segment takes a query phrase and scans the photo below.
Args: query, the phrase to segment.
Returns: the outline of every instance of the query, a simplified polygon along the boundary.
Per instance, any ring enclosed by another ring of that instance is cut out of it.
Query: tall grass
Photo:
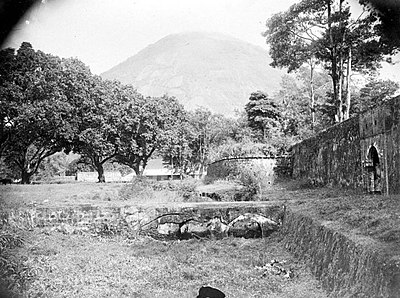
[[[2,226],[0,233],[0,293],[5,297],[19,297],[22,292],[27,289],[29,283],[34,279],[38,272],[37,267],[30,264],[29,258],[24,258],[22,259],[17,257],[12,254],[12,250],[16,248],[24,246],[24,241],[21,235],[20,236],[21,231],[9,226]]]
[[[196,187],[200,181],[191,178],[187,178],[183,180],[167,181],[163,181],[161,182],[148,179],[144,177],[137,177],[131,182],[121,187],[118,195],[120,200],[127,200],[135,198],[137,202],[162,202],[193,201],[198,200],[198,195],[196,191]]]
[[[245,298],[258,297],[325,297],[324,293],[316,287],[317,283],[305,266],[294,259],[273,239],[250,240],[237,238],[227,238],[219,241],[203,240],[173,241],[166,242],[144,237],[128,240],[116,237],[87,237],[80,235],[65,235],[58,233],[44,235],[36,231],[31,239],[31,246],[26,248],[25,253],[31,253],[38,257],[44,257],[44,271],[22,292],[26,297],[149,297],[153,298],[162,297],[196,297],[199,288],[203,285],[210,285],[220,289],[229,297]],[[291,280],[277,276],[264,276],[258,268],[268,263],[272,259],[284,260],[295,269],[297,277]]]

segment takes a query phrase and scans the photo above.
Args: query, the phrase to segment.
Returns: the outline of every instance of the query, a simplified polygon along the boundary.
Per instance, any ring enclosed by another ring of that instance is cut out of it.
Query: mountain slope
[[[208,107],[213,112],[232,115],[235,109],[242,109],[246,103],[251,93],[258,90],[265,91],[270,94],[278,89],[281,79],[282,71],[274,69],[269,65],[268,53],[262,48],[222,34],[193,32],[170,35],[149,46],[130,58],[102,74],[103,78],[120,80],[121,82],[135,86],[139,92],[147,96],[160,96],[166,93],[171,96],[175,96],[187,109],[194,109],[200,106]]]

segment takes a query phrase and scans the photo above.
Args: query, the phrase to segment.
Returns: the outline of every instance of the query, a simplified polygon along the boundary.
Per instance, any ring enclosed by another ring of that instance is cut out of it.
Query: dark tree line
[[[246,122],[214,114],[203,107],[194,111],[186,111],[176,99],[165,95],[161,97],[145,97],[130,85],[124,85],[117,81],[109,81],[92,74],[87,66],[77,59],[64,59],[33,49],[29,43],[23,43],[18,50],[6,49],[0,51],[0,162],[18,173],[12,175],[21,179],[21,183],[29,183],[39,169],[50,168],[49,161],[55,162],[54,154],[60,152],[68,153],[72,152],[80,155],[80,162],[97,171],[99,182],[105,182],[104,167],[110,163],[117,163],[131,168],[138,175],[142,175],[151,157],[162,157],[166,164],[183,175],[195,172],[203,172],[213,156],[217,158],[216,149],[224,145],[241,142],[249,131]]]
[[[119,82],[103,80],[99,76],[93,75],[83,63],[76,59],[64,59],[34,50],[29,43],[23,43],[18,50],[6,49],[0,51],[0,158],[8,165],[19,172],[22,183],[30,183],[31,178],[37,171],[41,163],[48,157],[59,151],[79,153],[99,173],[99,182],[105,182],[103,165],[111,160],[127,165],[140,175],[152,154],[164,145],[170,132],[174,130],[177,124],[175,120],[177,114],[184,113],[184,109],[174,98],[166,96],[159,98],[145,98],[132,87],[120,84]]]
[[[144,97],[134,87],[115,81],[109,81],[92,74],[87,66],[77,59],[64,59],[33,49],[29,43],[23,43],[18,50],[6,49],[0,51],[0,162],[16,172],[22,183],[29,183],[39,169],[50,168],[49,160],[54,160],[54,154],[59,152],[78,153],[82,162],[98,172],[98,182],[105,182],[104,166],[113,162],[131,168],[138,175],[142,175],[151,157],[161,157],[168,166],[183,175],[204,171],[208,163],[221,158],[256,155],[283,155],[291,145],[334,123],[337,112],[330,104],[331,94],[330,70],[317,69],[313,75],[313,101],[310,105],[310,86],[306,67],[299,67],[296,74],[283,77],[281,91],[271,96],[261,91],[253,92],[239,117],[228,118],[203,108],[187,112],[174,97]],[[353,98],[349,112],[350,117],[392,96],[399,88],[398,84],[388,80],[383,81],[372,78],[366,82],[364,87],[352,90]]]

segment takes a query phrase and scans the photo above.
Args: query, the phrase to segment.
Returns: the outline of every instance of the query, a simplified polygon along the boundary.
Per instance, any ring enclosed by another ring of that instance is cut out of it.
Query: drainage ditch
[[[280,233],[286,249],[307,263],[313,273],[332,297],[385,297],[392,298],[399,297],[400,289],[400,258],[389,258],[378,251],[371,249],[367,240],[359,241],[351,236],[340,233],[328,224],[319,222],[301,214],[287,210],[273,202],[254,202],[219,203],[198,203],[156,207],[152,206],[129,206],[118,208],[102,208],[88,205],[71,208],[35,208],[4,211],[1,215],[1,224],[11,224],[33,228],[57,230],[66,234],[79,233],[92,233],[119,234],[132,236],[143,234],[162,240],[177,239],[203,238],[208,237],[217,239],[230,236],[247,238],[268,237],[272,232]]]

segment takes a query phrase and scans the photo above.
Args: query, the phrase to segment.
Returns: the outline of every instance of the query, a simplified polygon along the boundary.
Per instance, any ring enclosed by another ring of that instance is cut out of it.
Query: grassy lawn
[[[376,249],[384,252],[389,256],[400,256],[400,195],[372,195],[353,190],[336,187],[332,187],[310,188],[298,181],[288,180],[290,181],[283,181],[263,190],[263,200],[275,201],[283,203],[290,207],[293,210],[301,212],[315,219],[329,224],[336,229],[356,237],[359,236],[368,237],[375,240]],[[216,186],[217,190],[221,186]]]
[[[189,198],[185,198],[182,194],[183,190],[193,191],[196,181],[189,180],[183,182],[179,181],[167,182],[154,182],[150,181],[143,183],[137,183],[133,184],[129,183],[78,183],[60,184],[6,185],[0,185],[0,208],[14,208],[34,206],[41,207],[63,207],[74,206],[82,204],[90,204],[100,206],[122,206],[147,203],[155,204],[162,203],[169,203],[187,201],[204,201],[204,198],[193,196]]]
[[[349,234],[372,238],[376,244],[376,249],[383,250],[389,255],[396,255],[400,256],[400,196],[364,195],[349,194],[310,200],[297,201],[290,204],[293,209],[327,223],[337,229]]]
[[[315,297],[322,298],[326,296],[307,268],[287,253],[275,237],[263,239],[226,238],[222,240],[159,241],[146,237],[130,240],[114,238],[99,238],[76,235],[65,235],[61,233],[44,233],[39,230],[24,232],[25,243],[23,247],[9,250],[8,253],[30,265],[35,273],[30,280],[26,282],[23,294],[27,297],[175,297],[195,297],[200,286],[207,284],[222,290],[229,297]],[[263,269],[258,269],[272,260],[286,261],[285,266],[293,268],[294,277],[290,279],[280,275],[267,274],[263,276]]]
[[[322,221],[328,221],[338,223],[341,229],[370,237],[400,252],[400,195],[385,196],[361,194],[351,190],[336,188],[305,188],[297,181],[288,181],[279,183],[263,191],[263,200],[275,201],[286,204],[292,208]],[[196,187],[197,191],[215,192],[227,190],[231,191],[236,187],[230,182],[224,183],[220,181],[214,184],[202,186],[198,181],[183,182],[174,180],[173,183],[161,182],[141,185],[140,183],[132,184],[110,183],[101,184],[95,183],[52,184],[32,185],[0,185],[0,209],[35,206],[42,207],[65,207],[83,204],[90,204],[100,206],[122,206],[140,204],[161,204],[188,201],[209,201],[210,199],[197,196],[197,192],[192,190]],[[189,197],[184,195],[182,191],[193,191]]]
[[[39,230],[20,232],[25,240],[25,246],[0,252],[0,257],[7,253],[23,273],[26,288],[22,289],[26,297],[177,297],[195,297],[200,286],[207,284],[219,288],[230,297],[325,297],[308,270],[285,252],[278,240],[274,238],[247,240],[236,238],[228,238],[218,241],[200,240],[162,242],[146,237],[130,240],[115,238],[98,238],[79,235],[66,235],[56,232],[46,232]],[[263,199],[287,204],[291,209],[301,212],[347,233],[369,237],[375,240],[376,249],[382,250],[390,256],[398,256],[400,251],[400,196],[363,195],[350,190],[331,188],[305,188],[294,181],[281,183],[263,191]],[[158,185],[122,184],[73,183],[69,184],[15,185],[0,186],[0,208],[11,208],[35,206],[42,207],[58,207],[88,204],[103,206],[122,206],[148,203],[152,204],[207,200],[196,196],[186,196],[185,191],[193,191],[193,185],[180,184],[173,186],[166,184]],[[295,277],[291,279],[273,275],[262,276],[262,270],[256,268],[267,264],[271,259],[286,260],[288,266],[294,268]],[[225,187],[222,182],[203,188],[208,192],[232,189],[231,183]]]
[[[4,208],[14,208],[30,206],[34,204],[40,206],[69,206],[79,204],[85,204],[89,203],[104,204],[109,203],[108,198],[113,198],[114,204],[119,190],[124,184],[113,184],[109,183],[105,184],[89,183],[73,183],[69,184],[49,184],[19,185],[15,184],[9,185],[0,185],[0,206]]]

